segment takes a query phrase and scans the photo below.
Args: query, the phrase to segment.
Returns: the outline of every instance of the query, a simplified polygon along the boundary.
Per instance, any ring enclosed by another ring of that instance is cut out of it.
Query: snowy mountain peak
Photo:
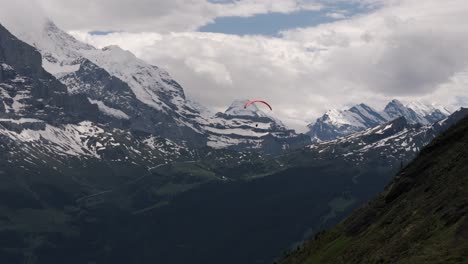
[[[232,116],[243,116],[262,117],[266,117],[266,114],[261,110],[254,104],[250,105],[248,108],[244,108],[245,104],[250,101],[247,99],[235,99],[229,107],[224,113],[224,114]]]
[[[402,103],[398,100],[394,99],[389,103],[386,106],[384,110],[384,114],[388,120],[396,119],[397,118],[402,116],[406,118],[410,123],[417,124],[417,123],[422,124],[429,124],[429,123],[424,117],[419,115],[412,109],[407,107]]]
[[[275,118],[269,109],[264,111],[262,105],[253,104],[245,109],[244,106],[249,100],[245,99],[236,99],[224,113],[217,113],[213,118],[209,119],[209,123],[205,125],[204,129],[210,133],[208,145],[214,148],[230,148],[238,150],[243,150],[247,149],[252,150],[265,148],[275,152],[280,152],[286,150],[304,146],[310,143],[308,136],[302,134],[298,135],[292,130],[287,129],[279,119]]]
[[[387,104],[383,112],[379,112],[370,107],[365,104],[361,104],[354,106],[347,110],[329,110],[314,123],[309,125],[310,130],[309,134],[313,140],[317,142],[331,140],[348,135],[383,124],[396,119],[403,117],[411,124],[421,124],[425,125],[432,124],[450,115],[450,111],[441,106],[426,104],[419,102],[413,102],[405,105],[396,98]]]
[[[58,27],[57,26],[53,21],[49,20],[47,20],[44,26],[43,32],[41,33],[45,36],[46,35],[51,38],[55,42],[51,44],[59,45],[63,45],[65,44],[69,45],[73,45],[73,48],[77,50],[90,50],[95,49],[94,47],[86,43],[79,41]]]
[[[116,45],[109,45],[111,46],[107,46],[101,49],[104,53],[108,53],[113,56],[117,56],[122,62],[134,63],[132,62],[137,61],[141,63],[144,63],[134,55],[134,54],[129,51],[123,49]]]
[[[446,115],[450,115],[452,112],[445,107],[441,105],[433,103],[429,104],[421,101],[412,101],[407,104],[406,107],[413,109],[415,112],[422,116],[427,116],[432,114],[437,111],[439,111],[443,114]]]
[[[347,110],[341,110],[333,109],[328,111],[313,124],[309,125],[310,131],[308,134],[312,137],[314,141],[322,141],[331,140],[361,131],[367,128],[376,126],[387,120],[385,120],[377,111],[364,104],[361,104],[354,106]]]
[[[323,117],[322,121],[330,121],[330,123],[340,126],[343,125],[349,125],[359,127],[366,127],[369,125],[376,125],[386,120],[376,111],[369,106],[363,104],[358,105],[354,106],[347,110],[335,110],[337,109],[329,110]]]
[[[266,106],[256,104],[252,104],[245,108],[244,107],[246,103],[251,100],[245,99],[235,99],[229,107],[223,114],[229,117],[243,117],[252,120],[263,119],[273,121],[277,126],[285,128],[285,126],[282,121],[275,117],[273,112]]]
[[[138,100],[160,111],[170,111],[171,108],[180,107],[185,103],[185,96],[183,90],[170,76],[167,72],[162,70],[155,66],[149,64],[138,58],[130,52],[122,49],[116,45],[106,47],[101,50],[77,40],[73,37],[57,27],[53,22],[48,21],[43,25],[43,30],[40,34],[28,32],[21,34],[22,40],[36,47],[43,54],[43,67],[50,73],[59,78],[65,75],[78,71],[82,63],[87,60],[93,63],[106,71],[113,76],[118,78],[127,83]]]
[[[332,109],[327,111],[321,119],[324,123],[325,122],[339,126],[347,125],[351,125],[354,123],[358,123],[354,116],[350,114],[348,110],[342,111],[336,109]]]
[[[29,31],[25,32],[20,31],[14,32],[17,37],[34,47],[41,52],[43,58],[42,65],[46,71],[54,75],[78,71],[81,57],[80,52],[82,50],[90,50],[95,49],[91,46],[81,42],[60,29],[51,21],[47,19],[39,30],[33,32]]]
[[[360,104],[356,105],[350,108],[349,111],[354,112],[358,112],[362,113],[369,112],[374,112],[376,111],[369,106],[363,103]]]
[[[387,107],[390,106],[400,107],[404,107],[403,103],[397,99],[394,99],[390,101],[387,105]]]
[[[225,113],[212,114],[203,107],[187,100],[182,87],[165,71],[138,58],[133,54],[117,46],[109,46],[102,49],[98,49],[79,41],[58,28],[55,24],[49,21],[43,25],[40,30],[23,32],[20,39],[34,46],[42,55],[37,54],[37,68],[43,68],[61,82],[63,92],[72,95],[77,104],[85,105],[92,114],[90,120],[99,122],[111,128],[122,129],[130,133],[137,132],[168,139],[184,146],[192,147],[209,146],[220,148],[230,148],[243,151],[249,149],[274,153],[278,153],[291,148],[300,148],[311,142],[307,136],[296,134],[293,130],[289,130],[265,108],[259,105],[252,105],[247,109],[242,108],[247,100],[236,100]],[[4,110],[0,99],[0,111],[10,111],[14,104],[7,104],[8,108]],[[1,69],[10,67],[4,64]]]

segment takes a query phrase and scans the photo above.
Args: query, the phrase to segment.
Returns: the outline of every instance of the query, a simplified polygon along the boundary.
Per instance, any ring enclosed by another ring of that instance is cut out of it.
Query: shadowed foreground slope
[[[468,263],[468,119],[466,118],[434,140],[414,161],[401,171],[381,195],[362,208],[356,211],[346,220],[331,230],[317,235],[314,240],[303,245],[296,251],[289,254],[280,263],[284,264],[343,263],[349,264],[356,263],[406,263],[410,264],[425,263]]]

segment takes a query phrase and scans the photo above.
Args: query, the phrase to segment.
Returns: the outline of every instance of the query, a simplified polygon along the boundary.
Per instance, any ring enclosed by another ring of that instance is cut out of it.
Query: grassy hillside
[[[348,264],[385,263],[399,264],[438,263],[468,263],[468,119],[465,119],[437,138],[421,152],[420,156],[400,172],[380,196],[352,214],[349,218],[331,230],[316,235],[314,239],[306,243],[280,261],[281,264],[311,264],[344,263]]]

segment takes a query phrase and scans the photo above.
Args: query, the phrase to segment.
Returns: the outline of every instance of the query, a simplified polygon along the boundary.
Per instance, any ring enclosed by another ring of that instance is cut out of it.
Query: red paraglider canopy
[[[265,102],[267,101],[261,100],[251,100],[244,105],[244,109],[245,109],[251,105],[251,104],[258,103],[262,103],[266,105],[271,109],[269,110],[273,110],[269,103]]]

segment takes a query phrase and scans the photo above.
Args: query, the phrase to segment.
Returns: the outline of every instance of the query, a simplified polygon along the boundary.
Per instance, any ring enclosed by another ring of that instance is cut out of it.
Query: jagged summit
[[[324,141],[336,139],[336,138],[352,134],[363,130],[367,128],[373,127],[386,121],[376,110],[364,104],[359,104],[347,110],[342,110],[344,111],[334,109],[330,110],[320,118],[313,124],[309,125],[310,132],[308,134],[312,137],[314,141]]]
[[[444,118],[452,113],[452,111],[448,109],[448,108],[438,104],[433,104],[435,103],[430,104],[419,101],[413,101],[409,103],[405,106],[415,111],[418,115],[423,117],[431,124],[436,122]]]
[[[424,117],[417,114],[413,109],[409,108],[404,105],[398,100],[395,99],[393,100],[387,104],[384,110],[384,114],[388,120],[395,119],[399,117],[404,116],[409,122],[414,123],[427,124],[429,123]]]
[[[232,103],[224,113],[224,114],[234,116],[247,116],[262,117],[266,117],[266,114],[262,111],[254,104],[245,109],[244,106],[250,100],[246,99],[237,99],[232,102]]]
[[[379,113],[371,107],[365,104],[361,103],[361,104],[354,106],[348,110],[353,113],[357,116],[359,120],[362,120],[362,124],[377,125],[381,123],[386,121],[384,117]]]
[[[412,109],[418,114],[422,116],[427,116],[432,114],[433,112],[438,111],[445,115],[449,115],[453,112],[451,111],[445,107],[439,104],[432,103],[432,104],[425,103],[421,101],[411,101],[405,106]]]
[[[286,128],[282,121],[275,117],[273,112],[268,109],[267,107],[263,108],[263,107],[256,104],[252,104],[248,107],[244,108],[245,104],[251,100],[245,99],[235,99],[224,113],[218,113],[218,116],[224,116],[228,118],[242,118],[254,121],[263,122],[272,122],[274,126],[283,127],[281,128]]]
[[[228,116],[235,117],[241,117],[260,118],[264,118],[271,119],[279,125],[284,127],[284,124],[280,120],[276,118],[271,110],[266,107],[260,106],[256,104],[252,104],[245,108],[244,107],[246,103],[251,100],[245,99],[235,99],[228,108],[223,114]]]
[[[225,112],[218,113],[206,124],[205,129],[210,132],[208,145],[215,148],[221,148],[230,147],[238,150],[247,149],[253,150],[258,149],[267,148],[275,152],[291,148],[296,148],[310,144],[309,138],[305,135],[297,135],[294,131],[289,129],[278,119],[274,117],[272,113],[266,113],[269,109],[264,111],[258,106],[254,104],[245,109],[244,106],[249,100],[245,99],[236,99]]]
[[[409,123],[427,125],[432,124],[447,117],[451,112],[445,108],[437,105],[432,105],[419,102],[412,102],[406,105],[395,98],[385,106],[384,110],[380,112],[365,104],[360,104],[352,107],[346,110],[339,110],[335,109],[327,111],[323,116],[317,119],[317,121],[309,125],[310,130],[307,134],[311,136],[312,140],[316,142],[326,141],[349,135],[391,121],[400,117],[404,117]]]

